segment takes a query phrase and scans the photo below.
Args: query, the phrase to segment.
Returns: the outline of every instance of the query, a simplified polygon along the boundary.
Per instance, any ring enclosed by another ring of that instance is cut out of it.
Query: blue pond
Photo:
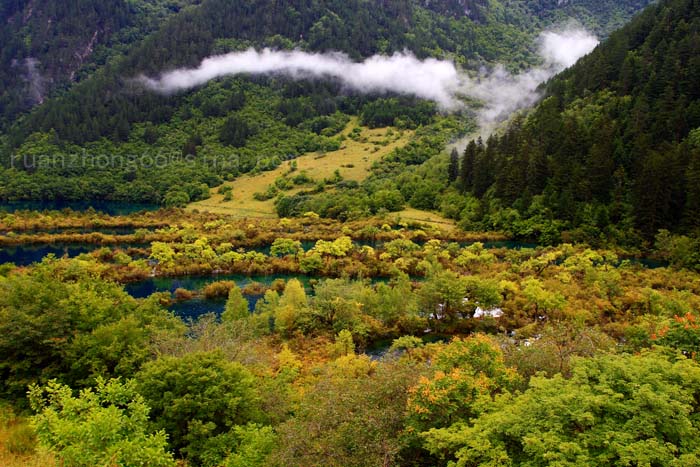
[[[523,249],[532,248],[536,248],[541,245],[535,243],[531,243],[508,240],[504,240],[500,241],[488,241],[482,242],[485,249],[491,249],[502,248],[518,250]],[[471,245],[478,242],[464,242],[459,244],[463,247]]]
[[[13,263],[18,266],[26,266],[36,262],[40,262],[43,258],[50,254],[60,257],[73,257],[90,252],[103,247],[105,245],[93,244],[85,244],[55,243],[53,244],[28,244],[15,246],[11,246],[0,248],[0,264],[5,263]],[[118,244],[107,246],[113,249],[117,248],[126,249],[131,247],[136,248],[141,248],[149,246],[142,244]]]
[[[8,201],[0,202],[0,211],[9,212],[13,212],[21,210],[32,210],[34,211],[70,209],[74,211],[85,211],[92,208],[96,211],[102,212],[109,215],[124,215],[146,210],[150,211],[160,209],[159,205],[152,204],[132,203],[109,201],[71,201],[55,200],[53,201]]]
[[[277,279],[289,280],[296,277],[307,290],[307,294],[312,291],[311,284],[314,279],[307,276],[274,274],[262,276],[226,275],[202,276],[165,277],[150,278],[142,281],[127,284],[124,289],[135,298],[145,298],[157,292],[166,292],[173,293],[176,289],[180,288],[192,291],[202,289],[207,285],[213,282],[226,280],[235,282],[238,286],[242,288],[251,283],[256,282],[268,286]],[[223,312],[226,299],[209,299],[198,297],[193,299],[174,303],[169,309],[185,321],[194,320],[206,313],[214,313],[218,315]],[[245,295],[251,311],[255,308],[256,303],[263,296],[259,295]]]
[[[179,288],[193,291],[203,289],[207,284],[217,281],[228,280],[233,281],[241,288],[255,281],[267,286],[277,279],[288,280],[292,278],[298,278],[311,294],[314,279],[307,276],[281,275],[256,276],[252,277],[241,275],[216,275],[214,276],[189,276],[170,278],[151,278],[126,285],[126,292],[137,298],[145,298],[156,292],[167,292],[172,293]],[[23,245],[0,248],[0,264],[10,262],[20,266],[24,266],[40,261],[49,254],[72,257],[91,252],[103,246],[95,244],[83,244],[58,243],[52,244]],[[175,314],[186,320],[195,319],[204,314],[212,312],[218,315],[224,310],[225,299],[208,299],[199,297],[191,300],[174,303],[170,308]],[[535,248],[536,244],[511,241],[496,241],[492,242],[483,242],[486,248],[505,248],[512,249]],[[664,267],[666,263],[645,258],[638,259],[630,258],[630,262],[637,263],[649,268]],[[262,296],[257,295],[246,295],[251,311]],[[109,246],[113,248],[141,248],[149,246],[142,244],[121,244]],[[382,242],[356,241],[355,244],[360,246],[367,245],[380,248]],[[315,241],[303,241],[302,246],[306,252],[314,246]],[[112,229],[114,233],[129,233],[134,229],[126,228],[124,229]],[[254,249],[269,255],[270,245]],[[466,246],[474,242],[465,243],[461,246]],[[374,282],[385,280],[378,278]],[[109,229],[99,230],[105,232]]]
[[[132,296],[136,298],[145,298],[157,292],[168,292],[172,294],[176,289],[180,288],[192,291],[201,290],[207,285],[213,282],[226,280],[235,282],[238,286],[242,288],[251,283],[258,283],[268,286],[278,279],[287,281],[294,278],[298,279],[305,288],[309,295],[313,294],[313,284],[323,278],[316,278],[303,275],[293,275],[277,274],[262,276],[228,275],[228,274],[208,276],[157,277],[127,284],[124,289]],[[207,299],[203,297],[198,297],[193,299],[174,303],[168,308],[185,321],[194,320],[206,313],[214,313],[218,316],[224,309],[226,300],[222,298],[218,299]],[[256,303],[263,295],[243,295],[248,301],[250,311],[254,310]],[[387,282],[387,278],[372,278],[372,283]]]
[[[300,275],[292,275],[276,274],[260,276],[250,276],[235,274],[221,274],[219,275],[195,276],[163,277],[155,277],[136,282],[130,283],[125,286],[126,291],[135,298],[145,298],[157,292],[168,292],[172,293],[179,288],[193,291],[202,289],[207,285],[219,281],[232,281],[242,288],[251,283],[258,283],[268,286],[277,279],[282,279],[286,281],[296,277],[309,291],[311,288],[311,284],[314,279],[308,276]]]

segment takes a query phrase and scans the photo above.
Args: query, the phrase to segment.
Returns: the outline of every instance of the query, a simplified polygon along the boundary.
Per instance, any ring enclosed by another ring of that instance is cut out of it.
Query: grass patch
[[[398,132],[391,128],[370,129],[366,127],[359,127],[357,118],[352,118],[342,133],[347,138],[339,150],[320,154],[315,152],[303,155],[295,159],[298,172],[305,171],[312,180],[332,179],[337,169],[344,180],[353,180],[359,182],[366,178],[373,163],[388,154],[394,149],[405,145],[414,133],[411,131]],[[226,182],[223,186],[230,186],[232,195],[230,200],[225,199],[226,188],[220,188],[208,199],[189,204],[187,209],[191,210],[195,209],[240,217],[277,218],[273,198],[256,200],[255,193],[266,193],[269,186],[274,184],[277,179],[289,172],[291,161],[282,164],[274,170],[248,175],[244,175],[231,182]],[[371,142],[376,140],[392,141],[373,152],[375,144]],[[302,186],[296,186],[284,192],[290,195],[302,190]]]
[[[403,222],[421,222],[438,227],[450,229],[456,227],[455,221],[450,219],[445,218],[436,213],[417,209],[410,207],[408,207],[401,211],[391,213],[386,216],[392,219],[398,219]]]
[[[0,410],[3,412],[0,416],[0,466],[7,467],[55,467],[57,464],[53,455],[45,450],[37,446],[36,434],[33,429],[25,419],[16,417],[9,411]]]

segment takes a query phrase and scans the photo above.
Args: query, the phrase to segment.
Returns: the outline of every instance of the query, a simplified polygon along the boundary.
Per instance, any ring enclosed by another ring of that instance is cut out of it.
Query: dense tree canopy
[[[155,425],[169,434],[168,444],[176,452],[199,464],[206,460],[211,451],[223,450],[224,455],[228,450],[226,446],[227,436],[233,427],[261,419],[253,376],[241,365],[227,361],[221,353],[192,353],[181,358],[166,357],[147,363],[136,376],[138,390],[151,408],[151,414],[156,421]]]
[[[559,376],[550,379],[538,377],[531,380],[529,389],[520,395],[498,401],[497,409],[480,417],[471,425],[431,431],[424,435],[432,452],[450,452],[456,459],[455,466],[482,465],[539,465],[543,466],[592,464],[599,465],[650,465],[669,466],[698,464],[700,454],[700,428],[695,414],[698,409],[698,383],[700,368],[691,360],[649,352],[638,356],[603,356],[576,362],[570,380]]]
[[[56,449],[61,464],[73,467],[90,467],[109,464],[135,466],[171,467],[176,465],[172,456],[166,449],[166,435],[164,431],[152,432],[149,426],[149,409],[144,400],[136,391],[134,381],[123,382],[116,380],[105,381],[99,377],[95,389],[85,389],[76,398],[72,393],[71,388],[52,381],[44,388],[31,385],[29,395],[32,407],[37,413],[33,419],[39,439],[44,445]]]
[[[700,6],[693,0],[670,0],[649,8],[577,64],[548,83],[546,99],[524,118],[516,118],[503,134],[489,138],[487,142],[471,142],[463,154],[459,184],[462,191],[481,200],[480,216],[487,225],[498,226],[503,206],[513,206],[512,216],[529,222],[507,222],[508,228],[525,236],[529,233],[524,227],[529,223],[545,239],[549,230],[560,230],[553,220],[561,221],[571,229],[573,238],[591,241],[600,236],[623,237],[632,225],[649,238],[662,228],[689,231],[698,230],[696,191],[700,97],[697,84],[700,67]],[[475,220],[464,218],[465,226]]]
[[[169,330],[183,332],[182,324],[161,308],[156,299],[140,303],[124,292],[120,286],[101,280],[89,265],[76,261],[66,268],[61,264],[48,260],[27,275],[15,275],[0,278],[0,352],[3,356],[0,368],[2,375],[2,393],[4,397],[17,397],[24,394],[28,384],[57,378],[72,385],[85,385],[93,383],[95,377],[130,376],[149,358],[149,341],[154,332]]]

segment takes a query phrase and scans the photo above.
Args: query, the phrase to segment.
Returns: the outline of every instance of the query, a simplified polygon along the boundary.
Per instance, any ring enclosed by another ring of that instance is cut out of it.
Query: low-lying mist
[[[481,70],[477,77],[472,77],[455,66],[452,61],[432,59],[419,60],[409,52],[397,53],[390,56],[375,55],[362,62],[354,62],[347,55],[339,53],[311,53],[299,51],[249,50],[205,58],[197,68],[168,71],[156,79],[142,76],[138,79],[149,89],[161,93],[172,93],[196,87],[218,77],[242,74],[277,74],[295,79],[324,78],[335,79],[349,90],[362,93],[394,93],[414,96],[436,102],[443,111],[455,111],[464,107],[461,96],[479,99],[484,104],[478,111],[479,122],[483,131],[506,118],[514,111],[534,104],[539,97],[537,86],[572,64],[595,48],[599,41],[584,29],[569,27],[563,29],[541,33],[538,41],[539,51],[544,65],[519,74],[511,74],[501,65],[489,70]]]
[[[410,53],[397,53],[391,56],[374,55],[362,62],[353,62],[347,55],[340,53],[310,53],[299,51],[275,51],[268,49],[257,51],[252,48],[242,52],[237,52],[206,58],[196,69],[180,69],[165,73],[158,79],[140,78],[148,88],[165,94],[192,88],[222,76],[242,74],[272,74],[283,75],[294,79],[323,78],[335,79],[351,90],[362,93],[378,93],[391,92],[415,96],[437,102],[443,109],[454,109],[457,104],[455,95],[460,83],[460,74],[452,62],[433,59],[419,60]]]
[[[585,30],[569,26],[563,30],[543,32],[538,39],[539,53],[543,60],[543,64],[519,74],[509,73],[501,64],[490,70],[482,70],[477,78],[464,78],[460,90],[464,95],[481,100],[485,104],[477,111],[482,134],[489,134],[495,125],[504,120],[516,110],[529,107],[536,103],[540,96],[537,90],[539,85],[575,63],[578,59],[591,52],[599,42],[597,38]]]

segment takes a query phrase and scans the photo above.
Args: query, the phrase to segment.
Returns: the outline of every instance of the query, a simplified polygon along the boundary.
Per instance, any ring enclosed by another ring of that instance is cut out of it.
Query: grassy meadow
[[[293,160],[297,165],[296,173],[305,173],[316,182],[333,177],[337,169],[344,180],[362,181],[369,175],[372,165],[395,149],[403,146],[409,141],[414,132],[410,130],[399,130],[389,127],[372,129],[359,125],[357,117],[351,119],[341,134],[346,137],[339,150],[322,154],[314,152],[303,155]],[[255,199],[254,194],[265,191],[276,180],[289,172],[292,161],[287,161],[274,170],[244,175],[231,182],[226,182],[233,190],[233,198],[229,201],[224,200],[224,195],[214,189],[212,195],[209,199],[189,203],[188,210],[197,210],[240,217],[276,218],[274,198],[262,201]],[[410,216],[417,218],[428,214],[421,211],[410,210]],[[306,188],[296,187],[285,192],[289,196]],[[440,216],[430,214],[436,218]]]

